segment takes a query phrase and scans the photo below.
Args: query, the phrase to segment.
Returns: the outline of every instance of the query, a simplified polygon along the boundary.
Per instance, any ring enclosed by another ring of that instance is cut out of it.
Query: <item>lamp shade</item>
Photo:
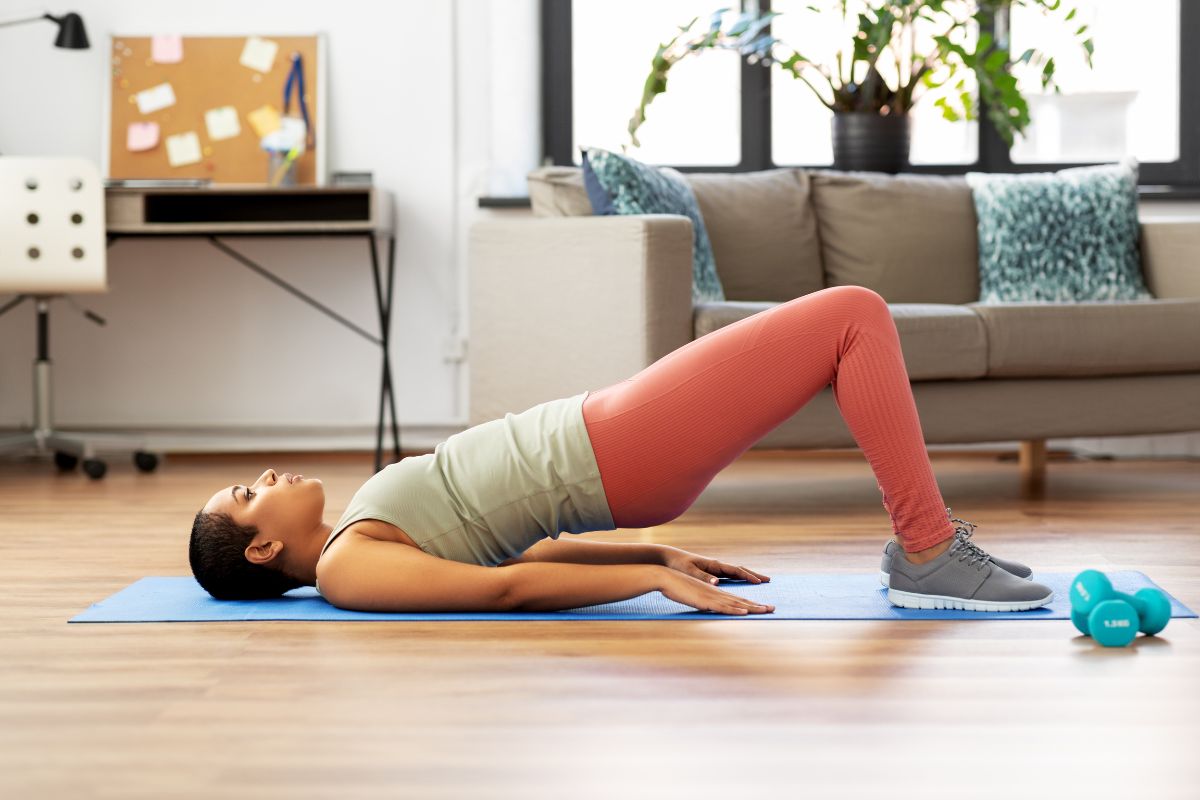
[[[79,14],[71,12],[58,17],[50,16],[59,26],[59,31],[54,43],[56,47],[71,49],[88,49],[90,45],[82,19]]]

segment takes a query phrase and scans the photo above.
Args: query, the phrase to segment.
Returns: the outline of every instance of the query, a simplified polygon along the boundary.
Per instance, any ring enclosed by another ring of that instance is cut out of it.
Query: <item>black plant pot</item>
[[[908,165],[909,145],[909,115],[894,115],[882,116],[874,112],[835,112],[832,121],[834,168],[841,170],[874,171],[889,173],[901,172]]]

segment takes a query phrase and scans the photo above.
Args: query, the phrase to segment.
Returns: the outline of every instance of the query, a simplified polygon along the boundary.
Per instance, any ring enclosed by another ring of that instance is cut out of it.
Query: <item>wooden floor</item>
[[[0,796],[7,798],[344,797],[484,798],[751,797],[860,797],[1200,797],[1200,623],[1176,618],[1162,634],[1124,649],[1100,649],[1064,621],[779,621],[756,619],[662,622],[228,623],[66,624],[73,615],[146,575],[189,575],[186,550],[191,517],[224,484],[249,482],[268,466],[323,478],[330,523],[371,472],[369,455],[172,456],[152,475],[115,460],[103,481],[56,473],[48,462],[0,461]],[[1048,571],[1141,569],[1194,609],[1200,609],[1200,463],[1183,461],[1050,461],[1044,497],[1021,497],[1015,462],[990,455],[933,455],[945,503],[978,526],[974,539],[987,549]],[[872,474],[860,454],[798,454],[752,451],[722,473],[686,514],[663,528],[585,534],[588,539],[664,542],[778,575],[806,571],[875,572],[889,527]]]

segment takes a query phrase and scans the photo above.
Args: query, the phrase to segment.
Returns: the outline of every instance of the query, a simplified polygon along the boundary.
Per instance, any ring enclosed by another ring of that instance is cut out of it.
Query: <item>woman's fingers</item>
[[[775,610],[773,605],[760,603],[751,600],[734,594],[713,589],[722,595],[735,608],[743,608],[752,613],[764,613]]]
[[[708,571],[720,577],[728,577],[745,579],[753,583],[766,582],[770,580],[769,577],[740,566],[735,566],[716,561],[712,561],[708,566]]]

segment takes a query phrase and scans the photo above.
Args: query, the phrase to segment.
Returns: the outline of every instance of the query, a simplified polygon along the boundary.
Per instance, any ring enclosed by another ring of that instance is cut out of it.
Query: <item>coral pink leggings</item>
[[[896,329],[885,300],[873,290],[858,286],[838,286],[812,292],[709,333],[666,355],[628,380],[589,393],[582,410],[614,521],[618,528],[640,528],[663,524],[684,512],[719,472],[832,382],[835,403],[873,470],[898,543],[908,552],[929,548],[955,534],[929,460]]]

